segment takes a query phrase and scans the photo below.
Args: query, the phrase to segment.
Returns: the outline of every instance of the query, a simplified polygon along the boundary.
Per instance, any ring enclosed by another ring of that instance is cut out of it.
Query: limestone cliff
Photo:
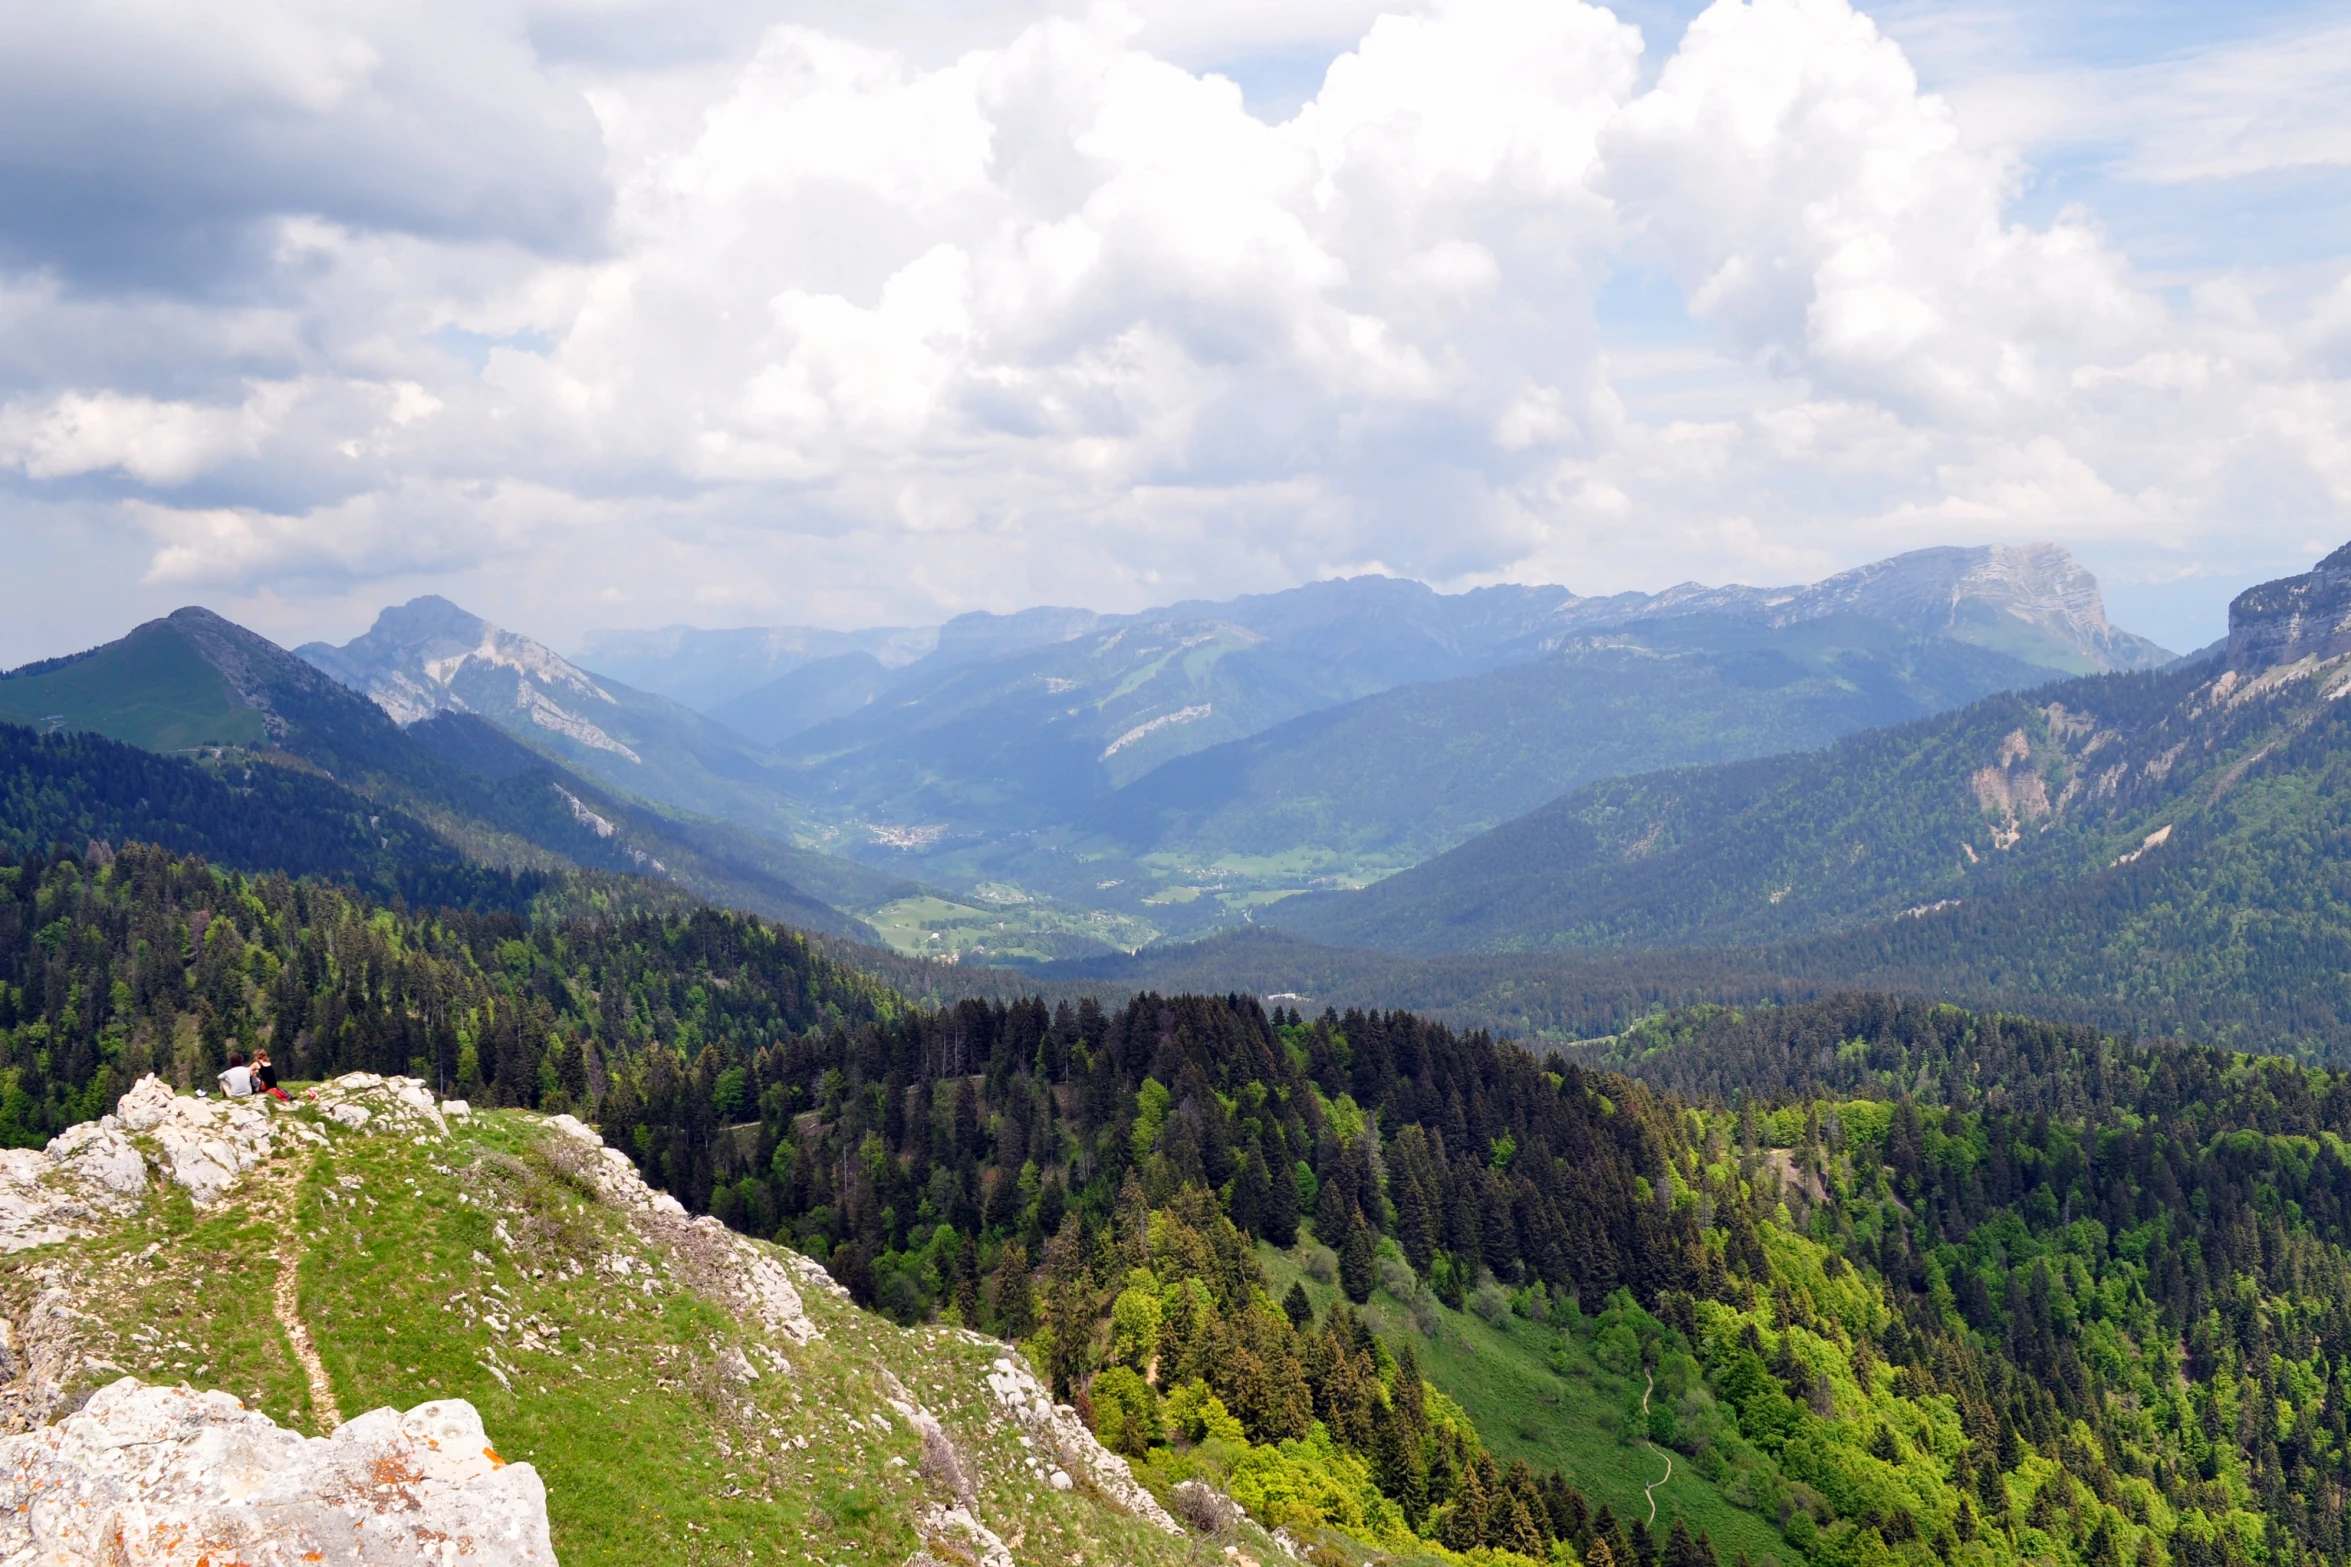
[[[2307,658],[2328,659],[2351,651],[2351,544],[2326,556],[2308,573],[2260,584],[2239,595],[2230,606],[2226,667],[2245,674]]]

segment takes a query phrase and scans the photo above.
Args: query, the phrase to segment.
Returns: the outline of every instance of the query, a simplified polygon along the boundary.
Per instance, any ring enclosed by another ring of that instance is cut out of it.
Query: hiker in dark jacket
[[[276,1074],[266,1049],[258,1047],[254,1053],[250,1073],[254,1089],[258,1092],[265,1092],[281,1101],[290,1102],[289,1096],[278,1087]]]

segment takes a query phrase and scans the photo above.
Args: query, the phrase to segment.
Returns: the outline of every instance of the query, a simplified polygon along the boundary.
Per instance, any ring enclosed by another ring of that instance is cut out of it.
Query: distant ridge
[[[1818,751],[1608,780],[1588,786],[1360,892],[1302,896],[1257,915],[1320,942],[1422,955],[1713,950],[1724,966],[1755,965],[1809,982],[1896,985],[2180,1029],[2246,1046],[2351,1047],[2351,914],[2335,893],[2341,837],[2351,819],[2351,710],[2336,700],[2351,684],[2351,549],[2303,575],[2249,590],[2232,605],[2230,642],[2220,655],[2001,694],[1943,715],[1852,735]]]

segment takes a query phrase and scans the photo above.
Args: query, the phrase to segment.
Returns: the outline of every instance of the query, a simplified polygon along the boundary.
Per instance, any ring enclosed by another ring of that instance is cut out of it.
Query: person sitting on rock
[[[234,1099],[251,1097],[256,1091],[251,1069],[241,1051],[230,1054],[229,1067],[220,1074],[218,1080],[224,1096]]]
[[[257,1047],[253,1054],[250,1069],[250,1078],[255,1091],[265,1093],[282,1102],[290,1102],[290,1097],[279,1088],[274,1067],[266,1048]]]

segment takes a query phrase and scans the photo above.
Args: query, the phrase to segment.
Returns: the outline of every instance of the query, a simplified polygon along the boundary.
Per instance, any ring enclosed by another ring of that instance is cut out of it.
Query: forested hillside
[[[1724,616],[1688,615],[1593,631],[1568,638],[1542,658],[1459,678],[1410,684],[1171,761],[1117,792],[1099,812],[1103,828],[1135,848],[1236,869],[1252,858],[1289,858],[1294,886],[1336,872],[1355,876],[1417,862],[1592,780],[1816,747],[1853,731],[1945,711],[1998,691],[2047,684],[2053,671],[1947,638],[1921,638],[1889,623],[1844,613],[1777,627]]]
[[[818,1255],[860,1299],[905,1322],[938,1316],[1008,1336],[1154,1484],[1210,1478],[1267,1520],[1392,1552],[1696,1564],[1741,1553],[1823,1564],[2050,1561],[2081,1567],[2342,1560],[2351,1315],[2351,1084],[2288,1062],[2116,1042],[2080,1029],[1860,997],[1777,1011],[1670,1013],[1566,1064],[1400,1013],[1302,1016],[1237,997],[1137,997],[1117,1007],[968,1001],[946,1011],[914,1007],[785,930],[731,914],[393,913],[321,883],[241,876],[137,848],[16,864],[0,875],[0,1127],[20,1142],[102,1109],[136,1069],[199,1075],[234,1044],[269,1039],[289,1074],[404,1066],[484,1101],[577,1109],[689,1205]]]
[[[872,929],[838,911],[841,903],[872,906],[917,890],[896,878],[711,819],[675,815],[596,784],[470,713],[446,712],[403,730],[381,707],[268,641],[203,609],[190,608],[142,626],[115,643],[0,677],[0,725],[13,716],[79,738],[70,765],[163,778],[154,759],[89,743],[98,734],[175,756],[162,766],[226,765],[268,797],[264,814],[281,825],[312,806],[341,822],[383,813],[400,825],[377,849],[396,858],[446,860],[451,853],[480,867],[557,872],[577,868],[650,876],[706,898],[838,934],[871,938]],[[177,835],[179,824],[149,808],[122,830],[176,848],[220,854],[215,842]],[[15,842],[46,844],[56,820],[1,818]],[[295,795],[252,763],[322,776],[324,781]],[[94,777],[78,788],[89,799],[121,797],[120,781]],[[228,857],[247,868],[313,868],[307,860],[271,858]],[[12,730],[0,765],[37,741]],[[201,784],[175,780],[165,791],[177,800],[201,791]],[[53,753],[35,767],[53,778],[68,763]],[[93,822],[88,836],[116,836]]]
[[[2189,945],[2209,903],[2291,909],[2295,931],[2332,935],[2338,923],[2331,881],[2310,855],[2337,833],[2351,731],[2338,708],[2347,651],[2327,630],[2351,605],[2351,548],[2302,575],[2248,591],[2232,607],[2230,643],[2210,656],[2153,673],[2100,675],[1991,697],[1949,714],[1854,735],[1821,750],[1723,766],[1655,772],[1596,783],[1360,893],[1296,900],[1277,911],[1279,923],[1320,940],[1421,953],[1603,946],[1725,946],[1787,941],[2045,886],[2091,882],[2139,861],[2193,858],[2202,863],[2185,930],[2151,932],[2169,948]],[[2131,967],[2101,956],[2101,975]]]
[[[1430,955],[1475,951],[1670,950],[1663,966],[1684,969],[1710,951],[1718,964],[1791,983],[1890,986],[2259,1048],[2329,1053],[2351,1043],[2351,912],[2337,871],[2351,803],[2351,723],[2340,707],[2346,652],[2323,635],[2351,591],[2351,562],[2339,555],[2309,574],[2241,597],[2228,649],[2160,673],[2100,676],[1987,699],[1953,714],[1852,736],[1819,752],[1616,779],[1593,785],[1362,892],[1295,900],[1260,915],[1320,941]]]

